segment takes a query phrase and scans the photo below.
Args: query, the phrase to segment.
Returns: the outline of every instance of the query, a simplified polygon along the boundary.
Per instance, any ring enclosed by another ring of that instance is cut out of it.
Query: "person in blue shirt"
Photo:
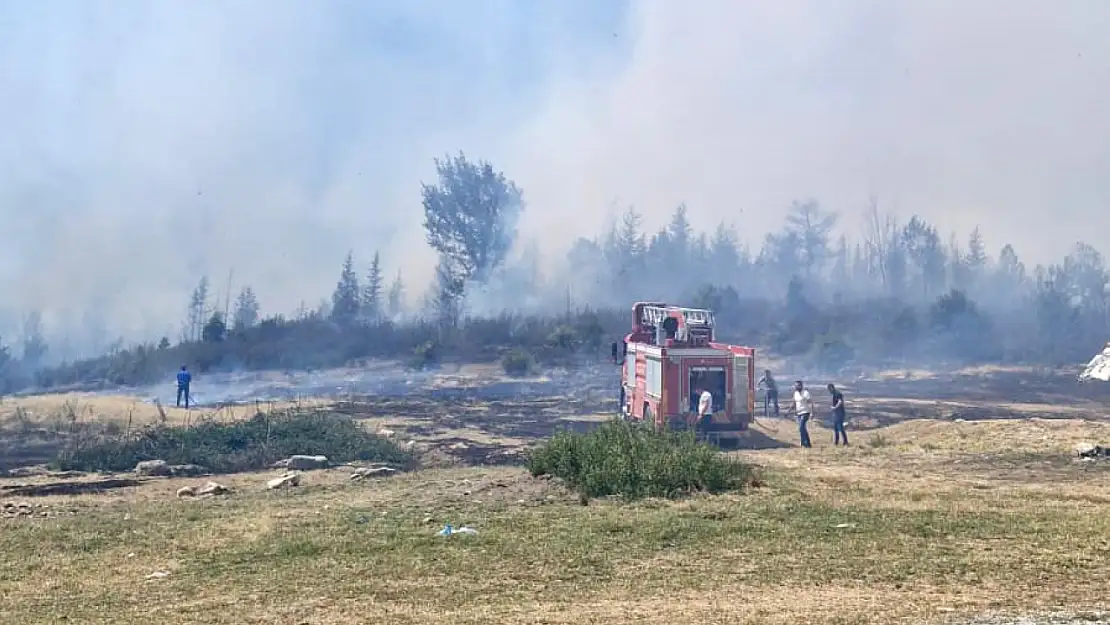
[[[177,406],[180,408],[183,396],[185,401],[185,407],[188,408],[189,406],[191,375],[188,371],[186,366],[182,365],[181,369],[177,374]]]

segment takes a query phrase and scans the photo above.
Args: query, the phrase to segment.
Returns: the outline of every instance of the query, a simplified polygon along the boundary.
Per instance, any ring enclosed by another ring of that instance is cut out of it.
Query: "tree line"
[[[598,236],[578,238],[567,252],[564,271],[542,276],[526,242],[518,240],[517,223],[526,206],[522,189],[486,161],[471,161],[462,152],[435,160],[436,180],[420,185],[426,242],[439,256],[434,280],[415,306],[407,304],[406,286],[399,271],[387,279],[381,254],[370,250],[368,266],[360,272],[354,250],[346,255],[329,299],[286,315],[263,316],[259,296],[247,285],[236,296],[213,297],[208,277],[201,279],[189,298],[180,337],[125,348],[120,341],[99,358],[42,367],[47,350],[38,316],[28,315],[17,355],[0,341],[0,390],[101,381],[130,384],[152,380],[184,361],[201,369],[330,366],[365,357],[400,356],[425,364],[441,356],[492,357],[501,349],[525,348],[552,359],[596,353],[605,335],[616,336],[627,329],[629,305],[636,300],[660,300],[716,309],[723,338],[770,348],[820,368],[833,369],[861,363],[937,360],[1067,363],[1086,359],[1107,340],[1110,278],[1103,255],[1089,244],[1079,243],[1058,263],[1027,268],[1011,244],[988,250],[981,229],[945,236],[922,216],[899,217],[872,200],[865,208],[866,228],[855,237],[837,229],[842,216],[810,198],[792,203],[780,225],[755,248],[740,243],[737,224],[721,223],[708,233],[694,230],[687,205],[676,206],[667,224],[652,231],[636,207],[629,207]],[[489,307],[495,293],[502,294],[500,309]]]
[[[630,207],[603,235],[577,240],[570,253],[570,265],[579,268],[571,287],[593,300],[615,304],[640,299],[687,302],[716,308],[725,324],[743,328],[744,336],[778,348],[820,350],[822,344],[838,345],[867,360],[944,358],[1059,363],[1083,361],[1110,339],[1108,273],[1104,256],[1090,244],[1078,242],[1060,262],[1028,268],[1010,243],[989,251],[980,227],[961,237],[954,233],[944,237],[937,227],[918,215],[903,219],[872,202],[865,208],[866,230],[855,238],[835,231],[841,215],[810,199],[792,203],[779,229],[767,234],[758,249],[740,244],[735,225],[719,224],[712,233],[693,231],[686,205],[677,206],[667,224],[653,232],[644,227],[641,213]],[[762,314],[773,309],[775,318]]]

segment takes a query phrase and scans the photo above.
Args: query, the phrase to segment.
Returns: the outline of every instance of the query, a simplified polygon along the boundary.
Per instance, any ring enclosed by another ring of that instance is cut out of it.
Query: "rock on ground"
[[[216,482],[209,481],[203,486],[185,486],[177,490],[177,497],[212,496],[226,494],[231,491],[227,487]]]
[[[308,470],[323,469],[329,467],[329,461],[327,457],[322,455],[294,455],[289,458],[276,462],[273,466],[279,468],[286,468],[299,471]]]
[[[47,474],[48,472],[39,467],[15,467],[4,472],[5,477],[20,478],[30,477]]]
[[[77,510],[69,510],[52,506],[46,504],[21,502],[20,503],[4,502],[0,507],[0,518],[33,517],[46,517],[73,516],[77,514]]]
[[[194,464],[184,464],[180,465],[172,465],[169,467],[171,475],[175,477],[193,477],[203,475],[209,473],[208,469]]]
[[[141,476],[169,476],[172,472],[169,464],[163,460],[150,460],[138,462],[133,472]]]
[[[1110,457],[1110,447],[1106,447],[1089,443],[1083,443],[1076,445],[1075,450],[1080,459],[1089,459],[1101,457]]]
[[[390,467],[361,467],[354,470],[350,476],[350,480],[357,480],[369,478],[381,478],[394,476],[399,472],[395,469]]]
[[[165,460],[149,460],[139,462],[135,467],[134,471],[137,475],[151,477],[159,476],[190,477],[202,475],[209,473],[208,469],[194,464],[169,465]]]
[[[267,482],[267,489],[278,489],[297,486],[300,484],[300,474],[295,472],[289,472],[277,478],[272,479]]]

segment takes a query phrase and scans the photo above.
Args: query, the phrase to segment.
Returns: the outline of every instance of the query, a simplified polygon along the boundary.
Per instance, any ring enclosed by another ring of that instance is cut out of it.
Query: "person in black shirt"
[[[832,399],[833,426],[834,432],[834,446],[839,444],[842,437],[844,445],[848,446],[848,439],[845,427],[846,410],[845,410],[843,394],[831,382],[827,387],[831,395]]]

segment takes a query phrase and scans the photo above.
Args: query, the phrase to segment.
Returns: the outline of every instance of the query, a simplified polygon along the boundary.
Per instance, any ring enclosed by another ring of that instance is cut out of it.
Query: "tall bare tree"
[[[864,249],[870,270],[888,294],[898,296],[904,287],[905,271],[905,260],[900,238],[901,230],[898,220],[892,213],[881,211],[877,198],[871,197],[866,212],[866,231],[864,239]]]
[[[186,326],[185,339],[192,341],[200,341],[203,327],[208,320],[209,310],[208,298],[209,294],[209,281],[207,276],[202,276],[190,297]]]

